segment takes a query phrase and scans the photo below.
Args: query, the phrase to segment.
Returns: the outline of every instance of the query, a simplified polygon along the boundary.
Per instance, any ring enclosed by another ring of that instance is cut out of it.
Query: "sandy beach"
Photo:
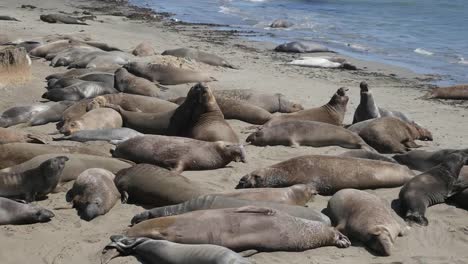
[[[339,87],[348,87],[350,99],[344,123],[350,124],[356,107],[359,103],[359,82],[366,81],[373,90],[374,97],[380,107],[402,111],[432,132],[434,142],[417,142],[423,145],[423,149],[464,148],[468,139],[468,102],[461,102],[417,99],[425,94],[430,87],[431,76],[415,74],[404,69],[377,63],[346,58],[362,70],[355,71],[309,68],[287,65],[286,63],[301,56],[273,52],[274,44],[249,41],[242,37],[252,33],[237,31],[219,32],[206,25],[174,23],[160,15],[130,16],[132,9],[103,1],[39,0],[22,1],[4,0],[0,3],[0,15],[14,16],[21,21],[0,21],[0,34],[5,34],[12,40],[28,40],[48,35],[77,33],[86,34],[94,40],[108,43],[129,52],[142,41],[150,41],[158,54],[169,48],[186,47],[195,48],[216,54],[225,58],[240,69],[230,69],[208,66],[203,68],[219,81],[208,83],[212,89],[255,89],[262,92],[281,93],[308,108],[324,105]],[[145,209],[138,206],[118,203],[110,212],[89,222],[81,220],[74,210],[53,210],[54,208],[67,206],[63,193],[55,193],[37,204],[52,210],[56,215],[49,223],[20,226],[0,226],[0,263],[36,263],[57,264],[100,263],[101,252],[112,234],[120,234],[129,226],[131,217]],[[397,238],[393,255],[388,257],[377,257],[356,242],[348,249],[325,247],[296,253],[286,252],[260,253],[250,257],[254,263],[352,263],[431,263],[468,263],[468,211],[441,203],[428,209],[426,215],[430,223],[427,227],[412,227],[407,236]],[[242,176],[254,170],[294,157],[307,154],[337,155],[348,150],[338,147],[313,148],[309,147],[259,147],[246,145],[248,163],[231,163],[226,168],[208,171],[185,171],[183,175],[219,191],[232,190]],[[50,74],[65,71],[65,67],[53,68],[43,59],[34,59],[32,65],[32,78],[23,85],[0,87],[0,111],[15,105],[42,101],[41,96],[45,90],[45,77]],[[98,18],[86,25],[49,24],[38,19],[41,14],[64,12],[69,13],[85,11],[90,12]],[[400,188],[369,190],[389,203],[398,197]],[[248,135],[241,132],[251,124],[235,120],[228,120],[243,142]],[[317,210],[324,210],[330,197],[318,196],[307,205]],[[23,129],[48,133],[55,132],[55,124]],[[140,263],[133,257],[122,257],[112,260],[111,264],[124,263]],[[38,6],[34,10],[20,8],[23,3]],[[189,90],[191,84],[174,86],[179,89]]]

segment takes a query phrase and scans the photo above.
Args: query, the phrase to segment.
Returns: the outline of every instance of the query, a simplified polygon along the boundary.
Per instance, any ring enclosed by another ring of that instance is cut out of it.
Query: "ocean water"
[[[130,0],[134,4],[151,7],[157,11],[174,13],[176,19],[188,22],[211,23],[229,25],[231,29],[254,30],[260,32],[259,36],[253,37],[257,40],[281,43],[286,41],[305,40],[321,43],[343,54],[362,59],[387,63],[407,68],[419,73],[441,75],[441,84],[468,83],[468,0],[462,0],[191,0]],[[286,19],[296,25],[288,29],[272,29],[267,26],[277,18]]]

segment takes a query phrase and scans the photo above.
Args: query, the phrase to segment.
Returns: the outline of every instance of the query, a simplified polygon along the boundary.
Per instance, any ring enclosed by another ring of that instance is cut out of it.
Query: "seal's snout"
[[[49,98],[48,97],[48,92],[45,92],[44,95],[43,93],[41,97],[45,99]]]
[[[342,87],[337,90],[337,94],[340,96],[344,96],[346,95],[346,91],[350,90],[349,89],[344,87]]]
[[[248,137],[247,136],[246,142],[251,143],[253,143],[255,141],[255,137],[256,139],[255,133],[250,134]]]
[[[361,93],[362,92],[367,92],[369,91],[368,84],[364,81],[363,80],[360,84]]]
[[[47,222],[51,220],[56,215],[53,212],[46,209],[42,209],[38,211],[36,215],[37,215],[37,220],[40,222]]]
[[[237,186],[236,185],[235,189],[240,189],[249,188],[253,187],[250,184],[249,180],[248,179],[249,175],[245,175],[247,176],[242,177],[239,182]]]

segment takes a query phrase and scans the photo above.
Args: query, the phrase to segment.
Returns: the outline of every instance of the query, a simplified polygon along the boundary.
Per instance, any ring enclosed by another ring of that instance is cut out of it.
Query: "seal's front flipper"
[[[113,259],[121,255],[119,251],[115,248],[105,248],[102,253],[101,260],[101,264],[106,264],[110,262]]]
[[[241,207],[235,210],[236,213],[251,213],[267,215],[273,216],[272,215],[276,214],[276,211],[270,208],[261,207],[253,206],[243,206],[245,207]]]

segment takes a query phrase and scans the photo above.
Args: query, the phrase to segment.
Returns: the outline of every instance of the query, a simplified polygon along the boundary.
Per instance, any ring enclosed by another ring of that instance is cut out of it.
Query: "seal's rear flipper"
[[[110,262],[113,259],[121,255],[119,251],[115,248],[107,248],[107,247],[103,250],[101,258],[101,264],[106,264]]]
[[[260,252],[254,249],[250,249],[252,250],[247,250],[240,252],[238,252],[238,254],[245,258],[250,257]]]
[[[31,144],[32,143],[47,144],[47,142],[51,141],[49,137],[48,139],[47,136],[38,135],[34,134],[28,134],[27,137],[31,140]]]

